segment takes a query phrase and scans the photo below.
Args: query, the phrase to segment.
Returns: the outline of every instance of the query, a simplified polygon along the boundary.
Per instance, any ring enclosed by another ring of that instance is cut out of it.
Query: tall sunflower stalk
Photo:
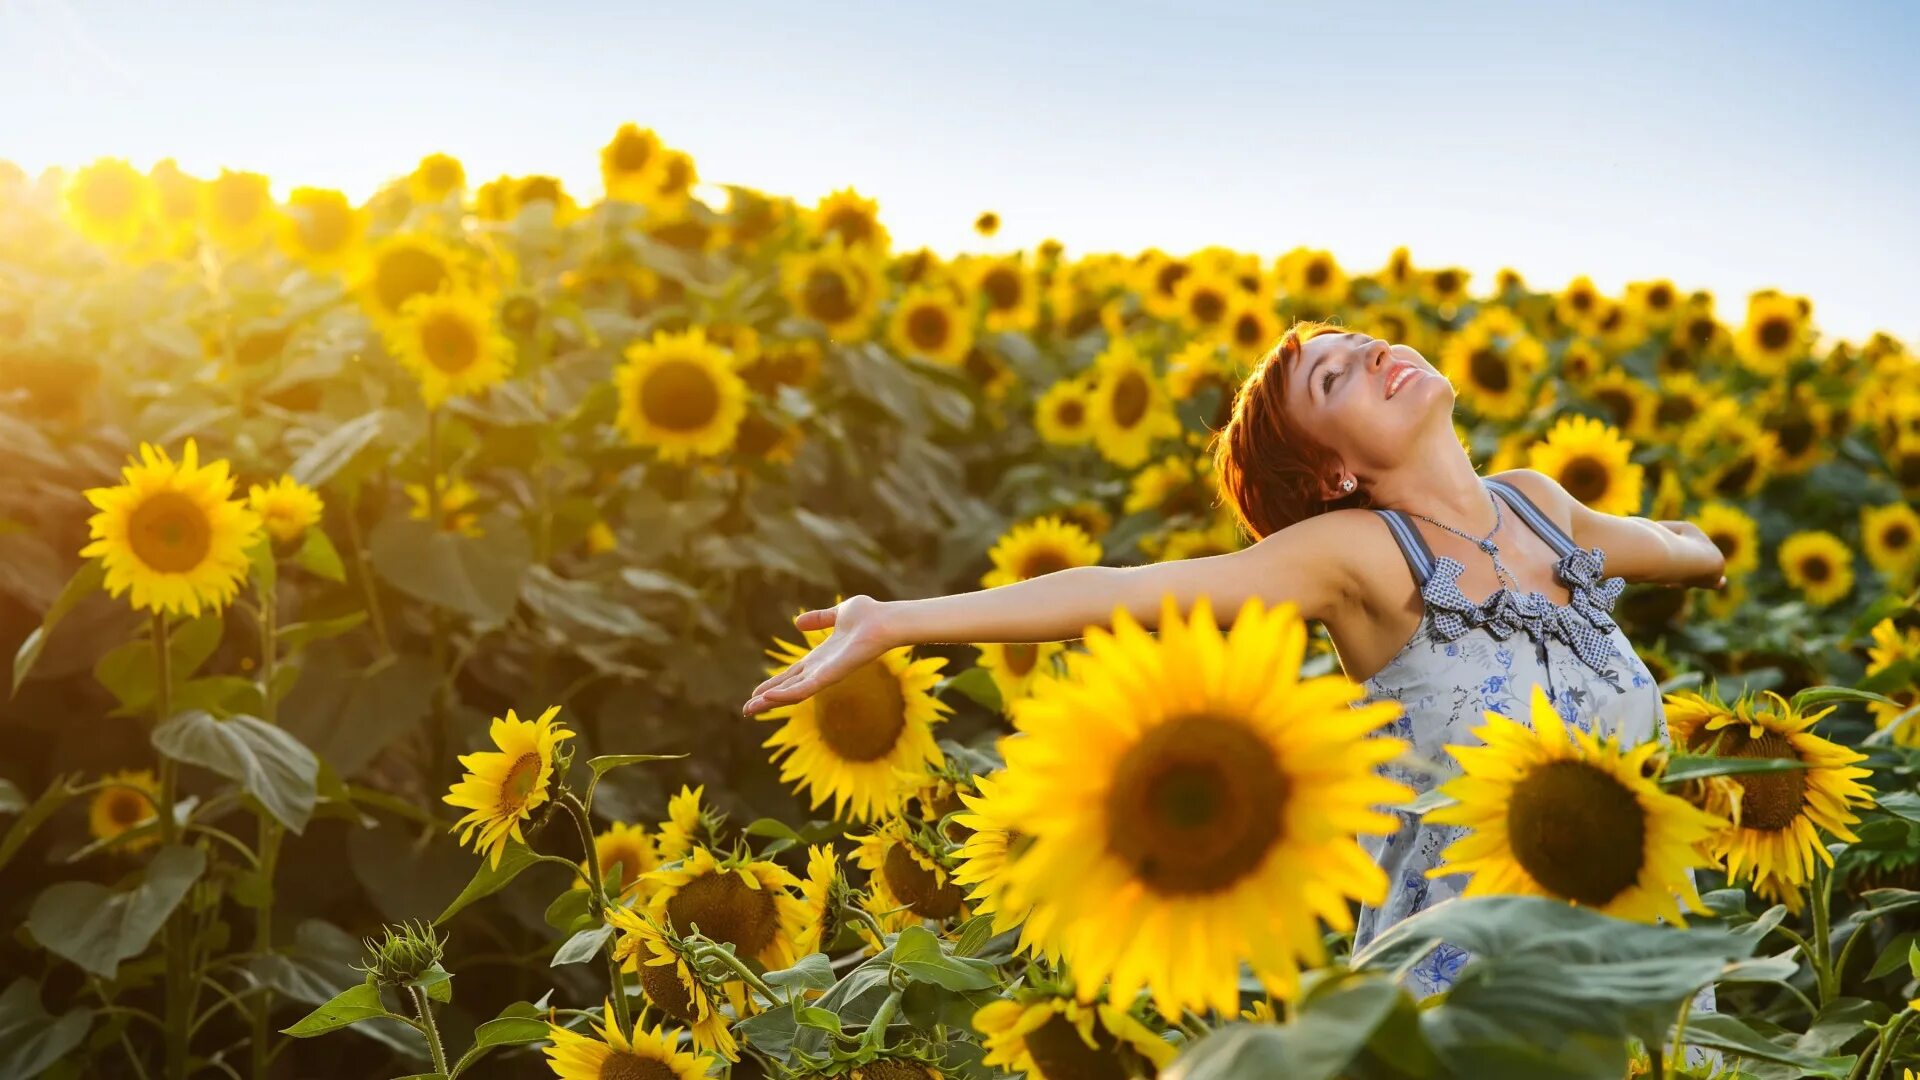
[[[187,1074],[188,1047],[194,988],[188,968],[190,943],[185,924],[185,910],[177,905],[169,914],[164,925],[166,1075],[172,1080],[184,1080]],[[171,717],[172,695],[167,616],[164,609],[157,608],[152,612],[151,623],[156,669],[156,730]],[[178,767],[172,756],[160,754],[159,824],[163,846],[178,842],[180,829],[174,813]]]

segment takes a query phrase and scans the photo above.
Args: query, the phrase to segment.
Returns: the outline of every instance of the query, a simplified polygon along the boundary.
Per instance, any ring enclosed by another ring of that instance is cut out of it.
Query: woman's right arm
[[[1309,518],[1234,553],[1128,567],[1091,566],[1066,569],[1000,587],[914,600],[882,602],[860,595],[833,607],[804,612],[794,620],[800,630],[834,627],[836,632],[809,655],[759,685],[742,711],[748,714],[806,698],[889,649],[903,645],[943,642],[975,643],[1056,641],[1082,637],[1089,626],[1110,627],[1115,609],[1122,607],[1148,630],[1157,629],[1164,596],[1171,592],[1183,616],[1201,596],[1209,596],[1217,620],[1229,621],[1246,599],[1257,596],[1270,606],[1286,601],[1296,604],[1305,618],[1318,619],[1358,594],[1350,553],[1355,523],[1346,511]]]

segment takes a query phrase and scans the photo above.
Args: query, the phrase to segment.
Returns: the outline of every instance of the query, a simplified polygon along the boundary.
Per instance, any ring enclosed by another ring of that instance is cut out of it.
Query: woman
[[[1214,439],[1215,466],[1225,495],[1256,542],[1234,553],[1134,567],[1082,566],[983,591],[893,603],[860,596],[796,617],[799,629],[836,628],[810,655],[759,685],[742,710],[748,714],[808,697],[894,646],[931,642],[1035,642],[1079,637],[1088,625],[1108,626],[1116,605],[1153,630],[1163,594],[1172,591],[1183,613],[1203,593],[1225,614],[1249,597],[1296,604],[1304,616],[1325,623],[1347,676],[1363,684],[1368,700],[1396,699],[1405,713],[1391,728],[1427,761],[1449,763],[1444,746],[1468,741],[1488,710],[1525,721],[1532,685],[1540,683],[1567,722],[1631,745],[1665,732],[1659,687],[1608,612],[1625,581],[1723,588],[1724,557],[1691,523],[1616,516],[1588,509],[1548,476],[1527,469],[1480,477],[1451,426],[1455,390],[1418,351],[1324,323],[1302,323],[1289,330],[1237,390],[1231,421]],[[1426,878],[1443,848],[1462,831],[1402,813],[1398,833],[1368,843],[1391,882],[1386,903],[1360,912],[1356,948],[1399,919],[1462,891],[1463,876]],[[1422,993],[1449,986],[1465,955],[1442,946],[1411,979]],[[1439,778],[1398,770],[1395,777],[1423,792]]]

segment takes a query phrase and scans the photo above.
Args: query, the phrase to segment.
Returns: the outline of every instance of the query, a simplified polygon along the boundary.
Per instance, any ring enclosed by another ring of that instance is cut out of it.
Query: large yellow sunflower
[[[248,251],[260,244],[273,231],[276,215],[268,178],[260,173],[223,169],[219,176],[207,182],[203,188],[203,212],[207,234],[217,243],[234,251]]]
[[[1778,551],[1778,562],[1787,583],[1800,592],[1809,604],[1822,609],[1845,598],[1852,591],[1854,576],[1851,550],[1841,538],[1823,530],[1808,530],[1791,534],[1781,544]]]
[[[723,863],[705,846],[696,846],[678,865],[657,869],[650,874],[648,914],[683,937],[692,933],[696,924],[702,936],[716,942],[731,943],[741,957],[750,957],[768,969],[789,968],[797,958],[796,943],[809,921],[807,905],[790,891],[801,884],[789,871],[771,861],[730,858]]]
[[[1128,338],[1118,337],[1095,359],[1092,422],[1094,442],[1101,455],[1122,468],[1136,468],[1149,457],[1156,439],[1176,437],[1182,429],[1169,396],[1148,362]]]
[[[248,505],[259,517],[267,533],[280,543],[291,543],[301,538],[309,528],[319,521],[324,508],[321,498],[314,490],[301,484],[289,475],[284,475],[270,485],[250,485]]]
[[[1019,998],[994,1000],[973,1013],[972,1026],[986,1037],[984,1064],[1023,1074],[1030,1080],[1078,1080],[1089,1077],[1125,1077],[1166,1068],[1177,1055],[1178,1049],[1125,1010],[1110,1004],[1084,1005],[1070,997],[1024,993]]]
[[[1216,628],[1210,600],[1199,598],[1186,618],[1168,593],[1153,636],[1121,606],[1112,613],[1112,630],[1088,626],[1085,652],[1071,652],[1066,677],[1043,680],[1013,712],[1019,734],[1001,739],[1005,811],[1032,840],[1005,868],[1005,905],[1028,906],[1077,975],[1083,1000],[1110,977],[1113,1000],[1129,1000],[1145,985],[1164,1014],[1186,1007],[1235,1010],[1242,961],[1273,994],[1292,997],[1301,967],[1325,962],[1320,921],[1340,932],[1353,928],[1349,902],[1380,903],[1388,892],[1386,876],[1356,840],[1356,833],[1389,834],[1397,822],[1374,807],[1406,800],[1412,793],[1375,770],[1406,747],[1377,730],[1400,713],[1391,701],[1361,703],[1363,689],[1341,676],[1299,679],[1309,631],[1295,606],[1247,600],[1227,633]]]
[[[727,351],[708,341],[702,327],[695,326],[682,333],[657,330],[650,341],[634,341],[625,351],[626,361],[615,374],[620,400],[617,423],[632,443],[655,447],[661,459],[672,461],[724,453],[733,443],[746,411],[746,386]]]
[[[1236,303],[1244,293],[1230,274],[1220,270],[1204,269],[1189,274],[1182,279],[1176,289],[1180,321],[1194,334],[1210,334],[1225,327]]]
[[[1555,479],[1576,499],[1598,512],[1623,516],[1638,514],[1642,502],[1643,467],[1630,461],[1633,445],[1607,424],[1585,416],[1567,416],[1558,421],[1543,440],[1529,446],[1529,467]]]
[[[1802,475],[1832,454],[1827,440],[1833,429],[1833,409],[1817,396],[1809,383],[1802,382],[1789,389],[1782,384],[1762,396],[1758,402],[1761,425],[1775,436],[1779,452],[1774,468],[1779,475]]]
[[[360,252],[359,245],[366,228],[365,215],[354,207],[342,192],[301,186],[292,192],[279,223],[278,239],[282,250],[314,271],[324,273],[341,271],[349,266]]]
[[[795,942],[796,954],[802,956],[815,952],[822,952],[831,947],[840,930],[840,912],[844,891],[837,854],[830,845],[809,845],[807,875],[800,886],[802,900],[807,910],[807,919]]]
[[[65,186],[63,198],[67,215],[83,235],[94,242],[111,247],[128,247],[138,240],[154,212],[156,199],[152,182],[123,159],[103,158],[73,173]]]
[[[772,759],[781,761],[781,779],[809,792],[811,808],[832,799],[835,816],[862,823],[897,811],[927,767],[938,769],[945,760],[933,736],[933,726],[953,710],[931,693],[947,660],[941,657],[914,658],[910,645],[888,651],[807,698],[759,713],[760,720],[785,722],[761,745],[774,748]],[[767,655],[778,662],[767,674],[782,672],[831,637],[834,628],[803,631],[804,647],[779,638]]]
[[[1274,314],[1270,301],[1263,297],[1243,295],[1237,298],[1222,325],[1219,335],[1227,344],[1234,359],[1245,365],[1251,365],[1267,352],[1282,333],[1278,316]],[[1404,340],[1396,336],[1390,340]]]
[[[470,811],[448,831],[461,830],[460,842],[463,846],[474,839],[476,852],[488,857],[496,869],[509,839],[525,843],[522,825],[538,807],[549,800],[556,744],[575,734],[553,720],[561,706],[551,706],[535,721],[522,721],[511,708],[504,718],[493,718],[488,735],[499,750],[461,755],[458,759],[466,772],[442,799],[447,804]]]
[[[620,868],[616,894],[622,898],[639,894],[643,877],[658,867],[660,860],[654,839],[643,825],[615,822],[594,837],[596,859],[603,876],[613,872],[616,865]],[[581,869],[589,869],[584,861]]]
[[[600,150],[600,167],[606,198],[644,204],[658,186],[663,168],[665,147],[655,132],[629,122],[621,125],[609,142]]]
[[[710,1066],[707,1057],[677,1050],[681,1030],[656,1027],[650,1031],[637,1030],[630,1042],[609,1019],[608,1025],[592,1024],[598,1039],[569,1030],[557,1024],[548,1024],[552,1044],[543,1050],[557,1080],[703,1080]],[[603,1014],[611,1019],[614,1011],[608,1002]]]
[[[247,552],[261,534],[261,518],[244,504],[231,498],[234,482],[224,459],[200,466],[196,441],[189,438],[179,464],[172,461],[164,450],[142,443],[139,462],[124,466],[121,485],[86,490],[85,497],[99,511],[89,518],[91,542],[79,552],[82,557],[100,557],[105,570],[105,586],[114,598],[131,589],[135,609],[198,616],[203,609],[219,610],[232,600],[249,569]]]
[[[970,268],[970,283],[975,294],[983,300],[985,326],[990,331],[1028,331],[1037,323],[1039,312],[1039,285],[1032,273],[1017,256],[1001,258],[986,258],[975,260]]]
[[[1035,427],[1046,443],[1064,447],[1085,445],[1093,439],[1093,398],[1091,385],[1083,379],[1071,378],[1057,381],[1041,395],[1035,406]]]
[[[450,399],[475,393],[503,381],[512,369],[513,345],[498,326],[492,304],[469,292],[443,291],[414,297],[406,303],[398,320],[387,324],[385,336],[389,351],[418,379],[423,399],[431,409]]]
[[[876,201],[862,197],[855,189],[850,187],[833,192],[822,198],[807,216],[809,231],[816,240],[827,244],[837,240],[849,249],[860,248],[883,255],[889,250],[890,239],[888,231],[879,220]]]
[[[1871,642],[1865,674],[1870,678],[1903,662],[1920,662],[1920,629],[1899,630],[1889,616],[1879,621],[1870,631]],[[1870,702],[1869,707],[1877,728],[1885,729],[1900,716],[1920,703],[1920,684],[1910,680],[1905,686],[1885,689],[1881,695],[1894,700],[1894,704]],[[1894,737],[1895,742],[1904,746],[1920,746],[1920,723],[1909,721]]]
[[[655,920],[631,908],[617,907],[608,910],[606,921],[620,933],[614,948],[614,959],[636,975],[647,1001],[663,1012],[669,1021],[689,1028],[695,1052],[716,1053],[730,1061],[739,1061],[738,1047],[728,1021],[706,985],[698,978],[689,962]]]
[[[151,770],[122,770],[102,776],[101,782],[108,785],[94,795],[90,801],[88,817],[89,833],[97,840],[111,840],[147,823],[159,820],[154,810],[160,798],[160,785]],[[130,854],[157,845],[160,838],[157,831],[116,845],[117,850]]]
[[[1701,497],[1740,498],[1755,495],[1768,479],[1779,456],[1778,437],[1745,412],[1738,401],[1723,398],[1713,402],[1687,428],[1679,442],[1682,458],[1689,462],[1692,488]]]
[[[456,158],[448,154],[436,152],[424,156],[407,179],[407,193],[416,203],[436,203],[455,193],[462,191],[466,185],[466,175],[463,164]]]
[[[973,345],[973,332],[969,316],[948,288],[922,285],[910,290],[897,304],[890,323],[889,340],[896,352],[951,366],[962,364]]]
[[[1708,409],[1714,398],[1712,389],[1692,373],[1675,373],[1662,378],[1658,387],[1658,402],[1654,409],[1651,419],[1655,427],[1671,441],[1678,441],[1680,435]]]
[[[1659,399],[1655,392],[1637,377],[1620,368],[1610,368],[1594,378],[1582,391],[1588,399],[1603,409],[1613,425],[1629,438],[1639,438],[1651,432]]]
[[[1704,911],[1689,871],[1711,865],[1699,848],[1723,821],[1664,791],[1642,769],[1661,746],[1655,741],[1624,751],[1612,738],[1602,740],[1566,725],[1538,684],[1531,694],[1531,726],[1489,711],[1486,724],[1473,731],[1485,744],[1447,746],[1464,771],[1439,790],[1458,801],[1427,814],[1430,823],[1463,826],[1473,830],[1443,850],[1444,864],[1429,871],[1429,876],[1470,873],[1464,895],[1516,894],[1552,897],[1625,919],[1652,923],[1657,917],[1684,926],[1683,910]]]
[[[1028,841],[1000,788],[1002,772],[973,778],[977,793],[960,790],[956,795],[969,810],[953,816],[953,823],[969,831],[955,854],[951,881],[964,889],[976,915],[991,915],[995,935],[1018,927],[1016,950],[1059,962],[1058,951],[1049,945],[1048,925],[1024,906],[1009,906],[1003,901],[1007,881],[1005,872],[1009,859],[1023,852]]]
[[[361,283],[363,304],[371,317],[378,321],[398,319],[406,303],[418,296],[433,294],[457,286],[458,259],[452,249],[432,237],[418,234],[395,234],[382,239],[371,252]]]
[[[1807,312],[1799,301],[1776,292],[1762,291],[1750,297],[1745,323],[1734,337],[1735,354],[1743,366],[1759,375],[1777,376],[1783,373],[1789,364],[1805,355],[1809,344]]]
[[[865,340],[885,290],[884,282],[866,249],[848,249],[836,239],[817,251],[793,253],[781,261],[781,277],[785,296],[794,311],[822,325],[832,340],[848,344]]]
[[[1480,316],[1442,346],[1440,368],[1466,404],[1481,416],[1498,420],[1514,419],[1526,413],[1534,401],[1533,386],[1546,361],[1545,348],[1519,325],[1493,321],[1490,312]]]
[[[1101,557],[1101,546],[1081,528],[1055,515],[1047,515],[1028,522],[1015,525],[995,543],[988,553],[993,568],[981,577],[982,587],[993,588],[1074,567],[1098,564]]]
[[[1054,657],[1066,650],[1064,644],[1058,642],[985,643],[973,646],[979,654],[978,666],[987,671],[1001,697],[1003,711],[1010,710],[1012,702],[1026,695],[1035,679],[1052,670]]]
[[[1351,281],[1331,252],[1302,248],[1289,253],[1278,260],[1277,270],[1284,296],[1314,311],[1327,311],[1345,302]]]
[[[885,932],[896,932],[925,920],[958,924],[971,916],[972,910],[964,891],[952,878],[952,870],[932,848],[938,844],[928,834],[914,832],[903,819],[894,816],[860,839],[851,860],[868,872],[868,895],[864,905]],[[877,948],[870,931],[862,924],[861,935]]]
[[[1816,857],[1832,866],[1833,858],[1820,838],[1821,829],[1848,843],[1859,840],[1847,827],[1860,819],[1849,807],[1870,803],[1872,790],[1857,782],[1872,771],[1856,766],[1865,756],[1813,734],[1809,729],[1833,708],[1810,714],[1797,713],[1784,698],[1770,691],[1742,698],[1731,706],[1696,692],[1682,691],[1665,697],[1669,738],[1690,753],[1736,758],[1794,759],[1808,764],[1802,770],[1734,775],[1741,790],[1739,824],[1722,826],[1711,838],[1714,857],[1724,859],[1729,879],[1774,877],[1781,885],[1797,887],[1810,879]]]
[[[1753,518],[1732,504],[1716,500],[1704,503],[1690,519],[1718,548],[1725,560],[1724,572],[1730,582],[1746,576],[1758,568],[1760,559],[1760,541],[1757,523]]]
[[[1920,563],[1920,515],[1909,502],[1898,502],[1876,507],[1863,507],[1861,513],[1861,531],[1867,561],[1890,581],[1900,588],[1911,582]]]

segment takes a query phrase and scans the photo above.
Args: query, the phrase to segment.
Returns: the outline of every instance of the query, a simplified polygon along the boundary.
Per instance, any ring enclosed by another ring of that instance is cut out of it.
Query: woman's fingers
[[[796,628],[803,630],[811,630],[827,628],[835,625],[837,610],[837,606],[833,608],[808,610],[798,615],[794,620]]]

